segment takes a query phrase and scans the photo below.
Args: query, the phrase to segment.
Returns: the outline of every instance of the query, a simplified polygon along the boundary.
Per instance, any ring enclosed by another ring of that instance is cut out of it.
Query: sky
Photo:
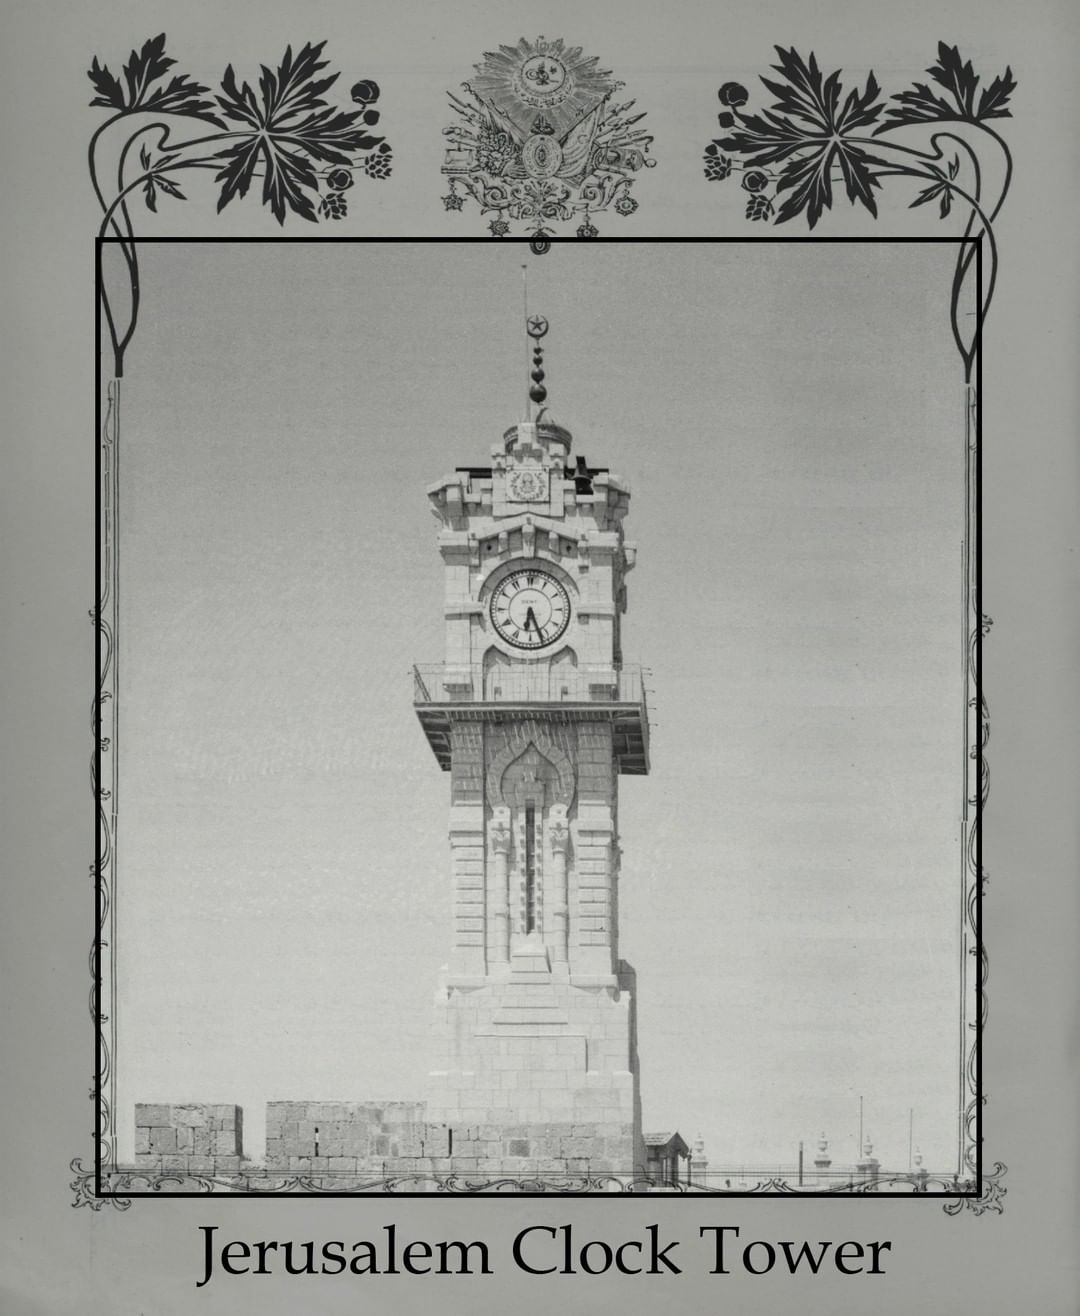
[[[963,518],[963,390],[947,319],[950,245],[889,243],[566,244],[537,259],[518,244],[482,243],[148,243],[142,251],[142,311],[125,378],[121,434],[120,789],[117,857],[118,1097],[121,1160],[130,1152],[135,1101],[229,1101],[244,1105],[246,1148],[259,1151],[266,1100],[416,1099],[422,1094],[436,977],[450,944],[449,791],[412,711],[411,664],[442,658],[442,569],[424,489],[457,465],[482,465],[524,405],[521,261],[529,260],[529,308],[550,320],[545,362],[551,417],[574,432],[574,452],[630,481],[627,538],[639,546],[624,625],[625,660],[648,667],[652,775],[620,780],[620,949],[636,971],[644,1125],[703,1137],[712,1164],[789,1164],[825,1130],[838,1164],[855,1159],[859,1108],[882,1163],[906,1168],[910,1119],[931,1170],[955,1165],[959,1072],[962,711],[960,553]]]

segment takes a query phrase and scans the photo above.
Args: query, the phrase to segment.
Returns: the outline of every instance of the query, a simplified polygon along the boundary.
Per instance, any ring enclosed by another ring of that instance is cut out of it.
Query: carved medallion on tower
[[[523,467],[510,473],[507,479],[507,500],[512,503],[547,503],[549,499],[549,479],[548,472],[538,467]]]

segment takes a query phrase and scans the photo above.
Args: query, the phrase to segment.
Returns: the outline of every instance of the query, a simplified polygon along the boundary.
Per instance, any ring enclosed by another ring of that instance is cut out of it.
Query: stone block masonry
[[[306,1174],[335,1173],[380,1173],[383,1164],[400,1158],[443,1157],[449,1155],[450,1135],[444,1126],[427,1123],[423,1102],[377,1102],[351,1103],[290,1101],[267,1103],[266,1169]]]
[[[625,1104],[611,1108],[599,1085],[590,1113],[577,1112],[571,1123],[566,1111],[538,1112],[529,1123],[506,1123],[506,1109],[484,1111],[484,1123],[433,1123],[421,1102],[272,1102],[267,1104],[265,1174],[297,1176],[332,1187],[354,1181],[416,1177],[416,1189],[434,1188],[435,1178],[448,1176],[480,1182],[502,1178],[527,1182],[580,1175],[627,1176],[634,1137],[634,1117]],[[223,1177],[261,1172],[257,1162],[242,1161],[242,1112],[239,1106],[202,1104],[160,1105],[139,1104],[136,1108],[136,1169],[151,1173],[202,1174]],[[166,1182],[162,1190],[185,1191],[182,1177],[172,1185]]]
[[[428,1121],[423,1103],[328,1103],[274,1102],[267,1105],[267,1170],[320,1177],[427,1174],[498,1175],[516,1178],[553,1174],[626,1172],[632,1141],[632,1114],[624,1109],[604,1110],[600,1102],[592,1109],[604,1118],[576,1122],[505,1123],[506,1110],[484,1111],[487,1123],[441,1123]]]
[[[242,1133],[242,1109],[238,1105],[189,1103],[185,1104],[137,1104],[135,1112],[135,1169],[152,1171],[182,1171],[190,1173],[237,1173],[243,1156]]]
[[[478,803],[482,801],[484,788],[484,728],[481,722],[464,723],[458,722],[452,727],[452,762],[451,797],[453,803]]]

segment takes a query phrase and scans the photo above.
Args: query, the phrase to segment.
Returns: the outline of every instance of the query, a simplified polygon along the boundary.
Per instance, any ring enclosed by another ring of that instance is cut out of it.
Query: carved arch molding
[[[576,793],[576,774],[569,747],[558,744],[552,733],[552,728],[539,721],[526,720],[503,729],[501,747],[495,750],[489,761],[486,776],[487,801],[492,808],[506,807],[511,803],[504,798],[502,786],[504,775],[512,765],[532,748],[552,766],[553,778],[549,783],[553,803],[569,809]],[[559,731],[569,739],[570,729],[560,727]]]

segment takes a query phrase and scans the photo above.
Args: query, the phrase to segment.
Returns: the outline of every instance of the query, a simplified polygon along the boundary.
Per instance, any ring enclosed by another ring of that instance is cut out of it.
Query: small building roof
[[[689,1154],[690,1148],[678,1132],[644,1133],[643,1138],[646,1146],[651,1149],[664,1149],[673,1151],[684,1157]]]

